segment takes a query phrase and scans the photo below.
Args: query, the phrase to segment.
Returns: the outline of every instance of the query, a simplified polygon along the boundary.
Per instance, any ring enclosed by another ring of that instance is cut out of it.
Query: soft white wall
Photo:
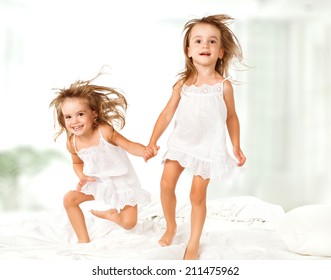
[[[328,1],[227,1],[223,0],[171,1],[134,0],[110,1],[57,1],[20,0],[0,3],[0,59],[0,121],[2,130],[0,144],[1,151],[26,143],[39,148],[53,147],[66,155],[67,163],[57,162],[37,177],[26,182],[33,197],[37,195],[46,206],[61,207],[61,197],[75,182],[63,138],[56,143],[52,142],[53,128],[52,112],[47,108],[53,96],[52,88],[64,87],[77,79],[88,79],[94,76],[105,63],[111,66],[109,80],[104,83],[123,89],[128,99],[127,125],[121,132],[130,139],[147,144],[154,122],[168,99],[177,74],[183,67],[182,40],[182,27],[189,18],[217,13],[227,13],[238,19],[232,26],[242,44],[247,63],[253,68],[242,73],[232,73],[235,77],[244,81],[243,85],[235,87],[238,113],[242,128],[242,147],[248,158],[245,175],[238,181],[222,185],[212,183],[209,189],[209,196],[253,195],[270,202],[281,204],[286,209],[309,203],[330,203],[330,178],[328,174],[331,153],[328,145],[331,133],[330,117],[330,45],[331,39]],[[161,149],[158,157],[145,164],[140,158],[132,158],[143,185],[157,197],[162,169],[160,162],[166,147],[166,141],[171,129],[171,125],[160,140]],[[190,177],[185,173],[179,182],[178,191],[179,199],[188,200]]]

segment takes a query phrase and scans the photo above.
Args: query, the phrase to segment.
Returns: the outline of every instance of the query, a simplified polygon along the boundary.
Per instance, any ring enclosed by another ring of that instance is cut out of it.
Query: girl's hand
[[[155,145],[156,146],[147,146],[145,150],[143,158],[144,158],[145,162],[146,162],[151,158],[157,155],[157,153],[160,147]]]
[[[237,165],[239,166],[243,166],[246,161],[246,157],[245,156],[241,150],[242,149],[238,149],[234,148],[233,151],[234,155],[238,161]]]
[[[147,148],[146,148],[149,152],[150,153],[154,156],[156,156],[158,153],[159,148],[160,150],[160,146],[158,146],[155,144],[148,144]]]
[[[95,182],[95,179],[91,177],[85,176],[81,178],[80,179],[80,180],[77,185],[76,190],[80,192],[83,186],[88,182]]]

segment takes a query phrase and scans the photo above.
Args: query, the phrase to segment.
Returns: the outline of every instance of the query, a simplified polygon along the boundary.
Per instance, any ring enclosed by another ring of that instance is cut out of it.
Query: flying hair
[[[94,128],[98,127],[101,124],[107,124],[118,129],[122,129],[125,125],[125,115],[127,107],[127,101],[123,94],[111,87],[97,85],[93,84],[95,80],[105,73],[101,70],[96,77],[90,80],[78,80],[71,84],[68,88],[58,89],[54,89],[56,92],[56,96],[50,103],[49,107],[54,107],[54,127],[57,131],[54,137],[54,141],[65,131],[68,139],[72,134],[66,129],[65,120],[61,108],[61,104],[68,99],[81,99],[89,106],[91,110],[95,112],[97,116],[94,120]]]
[[[205,17],[198,19],[192,19],[187,22],[184,26],[183,32],[184,34],[183,44],[183,48],[185,56],[185,69],[178,74],[180,84],[184,84],[189,78],[196,75],[197,71],[193,63],[192,59],[188,55],[188,50],[191,32],[193,27],[198,24],[209,24],[215,27],[220,31],[221,47],[224,51],[223,59],[218,59],[216,64],[215,69],[218,73],[224,77],[227,77],[229,74],[229,69],[231,65],[238,62],[244,66],[243,59],[242,48],[236,36],[228,26],[235,20],[232,17],[225,14],[220,14],[218,15],[213,15]]]

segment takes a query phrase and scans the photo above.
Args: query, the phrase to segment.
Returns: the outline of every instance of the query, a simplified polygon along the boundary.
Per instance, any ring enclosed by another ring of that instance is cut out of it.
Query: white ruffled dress
[[[81,191],[86,194],[92,194],[96,200],[100,200],[110,208],[119,210],[124,208],[127,205],[134,206],[138,204],[146,203],[150,201],[150,194],[141,188],[140,182],[126,152],[121,148],[111,144],[105,140],[99,131],[100,136],[99,145],[87,148],[83,148],[78,151],[76,150],[75,136],[73,140],[74,147],[78,155],[84,163],[83,173],[88,176],[95,178],[96,182],[89,182],[84,185]]]
[[[168,140],[168,148],[163,158],[163,163],[168,159],[177,161],[194,175],[200,175],[203,179],[224,180],[231,179],[238,176],[241,168],[237,166],[236,160],[229,154],[226,143],[226,128],[227,108],[223,96],[223,90],[224,80],[212,86],[204,85],[199,87],[183,85],[181,94],[181,98],[178,107],[173,131]]]

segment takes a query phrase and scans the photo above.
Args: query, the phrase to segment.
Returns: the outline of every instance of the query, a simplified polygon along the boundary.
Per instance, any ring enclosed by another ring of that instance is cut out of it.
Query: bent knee
[[[70,191],[66,193],[63,198],[63,204],[64,208],[67,208],[75,205],[76,203],[76,191]]]
[[[122,222],[122,227],[127,230],[131,230],[132,229],[136,226],[137,222],[137,220],[125,220],[123,221]]]

